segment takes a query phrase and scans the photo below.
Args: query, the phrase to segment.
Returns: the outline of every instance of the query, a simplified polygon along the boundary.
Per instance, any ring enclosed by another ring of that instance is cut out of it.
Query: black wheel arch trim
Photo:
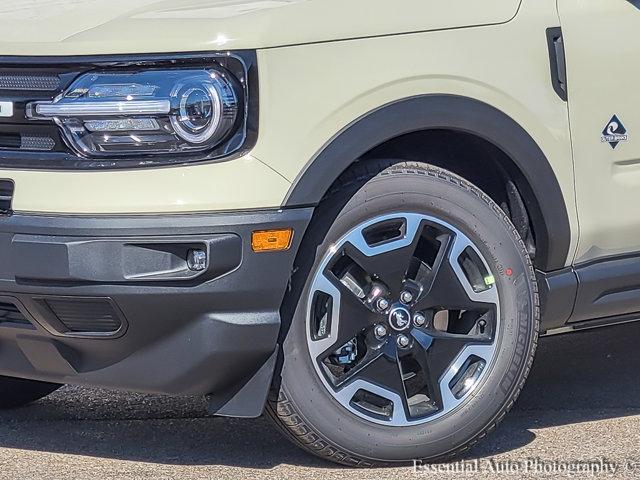
[[[468,133],[484,139],[502,150],[513,164],[510,173],[517,175],[516,184],[521,191],[533,222],[538,251],[535,263],[537,268],[547,271],[563,268],[569,253],[571,237],[569,218],[560,186],[547,158],[532,137],[513,119],[498,109],[475,99],[452,95],[426,95],[400,100],[372,111],[348,126],[331,140],[312,158],[294,181],[283,203],[284,207],[317,205],[337,178],[351,165],[369,151],[387,141],[405,134],[426,130],[445,129]]]

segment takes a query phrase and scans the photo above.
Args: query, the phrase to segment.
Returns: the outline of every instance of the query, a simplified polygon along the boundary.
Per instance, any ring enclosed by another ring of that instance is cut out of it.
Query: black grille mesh
[[[0,131],[0,149],[20,150],[29,151],[52,151],[56,146],[56,141],[49,136],[37,133],[31,134],[23,134],[16,132],[5,133]]]
[[[51,151],[55,148],[56,144],[55,140],[50,137],[37,135],[21,135],[20,140],[20,150],[39,151]]]
[[[4,74],[0,74],[0,90],[25,91],[55,91],[59,90],[61,85],[60,78],[55,75],[36,75],[14,74]]]
[[[56,298],[44,300],[48,306],[62,324],[67,328],[69,332],[82,333],[114,333],[121,327],[121,320],[109,301],[105,299],[78,299]]]

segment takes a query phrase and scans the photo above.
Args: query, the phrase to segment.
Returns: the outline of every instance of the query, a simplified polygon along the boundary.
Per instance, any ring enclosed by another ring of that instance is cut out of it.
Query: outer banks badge
[[[613,150],[617,147],[619,143],[628,141],[628,134],[626,129],[622,123],[615,114],[604,129],[602,133],[601,141],[604,143],[609,143]]]

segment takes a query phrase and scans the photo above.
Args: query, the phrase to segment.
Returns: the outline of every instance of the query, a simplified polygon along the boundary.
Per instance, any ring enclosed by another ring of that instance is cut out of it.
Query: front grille
[[[43,135],[28,135],[17,133],[0,133],[0,149],[4,149],[30,151],[52,151],[56,145],[56,141],[51,137]]]
[[[61,333],[81,333],[85,334],[98,333],[114,333],[118,331],[122,325],[122,323],[118,314],[108,299],[98,299],[47,298],[43,300],[59,321],[67,331]]]
[[[2,73],[0,76],[0,90],[23,91],[52,92],[60,91],[61,81],[58,75],[34,74],[8,73]]]
[[[19,148],[22,150],[35,151],[52,151],[56,145],[56,141],[52,138],[47,136],[41,135],[20,135],[20,144]]]
[[[0,100],[12,103],[13,115],[0,117],[0,163],[3,167],[38,166],[52,159],[56,160],[58,156],[69,156],[70,152],[61,136],[59,128],[52,122],[29,120],[26,114],[27,104],[33,101],[51,101],[65,89],[84,69],[76,67],[51,65],[20,65],[3,65],[0,61]]]
[[[12,324],[23,325],[29,326],[33,328],[33,326],[14,304],[6,302],[0,302],[0,325]]]
[[[12,202],[14,190],[14,185],[12,181],[8,180],[0,180],[0,214],[6,214],[11,212]]]

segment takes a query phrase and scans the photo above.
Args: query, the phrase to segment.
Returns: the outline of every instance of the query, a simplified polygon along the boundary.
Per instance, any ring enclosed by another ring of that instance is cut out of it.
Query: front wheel
[[[483,192],[450,172],[421,164],[391,163],[376,176],[352,180],[321,206],[303,244],[293,285],[300,293],[293,310],[290,329],[283,346],[284,360],[279,383],[267,409],[292,441],[319,456],[344,464],[365,466],[410,461],[414,459],[441,460],[467,449],[500,421],[518,396],[531,366],[537,340],[538,312],[535,275],[524,245],[505,213]]]

